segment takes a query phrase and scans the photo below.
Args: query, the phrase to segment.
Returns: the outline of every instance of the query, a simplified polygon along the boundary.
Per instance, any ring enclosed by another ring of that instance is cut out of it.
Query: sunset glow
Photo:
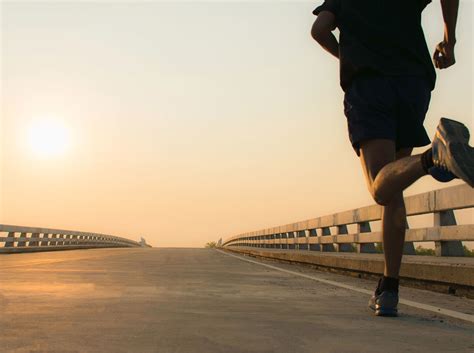
[[[69,134],[67,129],[60,122],[49,119],[39,119],[30,126],[28,130],[28,140],[29,146],[34,155],[45,158],[46,157],[55,157],[65,154],[69,146]]]
[[[360,163],[350,143],[343,103],[344,94],[339,85],[339,62],[320,48],[310,35],[316,2],[302,1],[135,1],[131,2],[109,1],[4,1],[2,5],[2,78],[1,157],[3,165],[0,175],[2,213],[0,223],[89,231],[135,238],[142,236],[153,246],[174,247],[201,247],[208,242],[245,232],[322,216],[373,204]],[[439,70],[437,84],[425,122],[428,135],[433,138],[440,117],[445,116],[460,121],[473,130],[473,62],[472,1],[464,0],[461,4],[456,50],[457,64],[448,70]],[[440,6],[434,3],[424,10],[423,20],[428,46],[431,52],[443,37],[443,19]],[[409,188],[404,196],[422,193],[458,183],[441,184],[426,176]],[[413,153],[421,153],[426,148],[417,148]]]

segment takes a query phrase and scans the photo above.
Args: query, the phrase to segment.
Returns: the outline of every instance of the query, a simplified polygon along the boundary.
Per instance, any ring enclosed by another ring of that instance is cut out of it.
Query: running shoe
[[[440,181],[449,181],[453,177],[458,177],[474,188],[474,148],[470,147],[468,143],[470,136],[469,131],[465,125],[459,122],[445,118],[441,118],[432,143],[432,153],[434,166],[432,171],[429,170],[430,174],[436,179]]]
[[[394,291],[384,291],[379,294],[377,292],[370,298],[369,303],[369,307],[375,314],[377,316],[395,317],[398,316],[398,311],[397,307],[399,299],[398,292]]]
[[[435,166],[432,167],[428,169],[428,174],[432,176],[434,179],[440,182],[448,182],[459,178],[453,174],[449,171]]]

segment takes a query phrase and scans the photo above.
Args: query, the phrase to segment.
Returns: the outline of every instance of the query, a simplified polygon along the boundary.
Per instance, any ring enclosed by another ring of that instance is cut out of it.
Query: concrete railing
[[[382,235],[380,231],[375,232],[371,231],[371,222],[380,221],[382,213],[382,207],[378,205],[370,206],[304,221],[237,235],[223,241],[221,247],[244,247],[286,249],[328,252],[345,252],[372,253],[376,252],[375,243],[382,243]],[[406,233],[405,254],[415,255],[414,242],[434,242],[436,256],[464,256],[463,241],[474,241],[474,224],[457,225],[454,210],[474,208],[474,190],[466,185],[460,185],[404,198],[408,216],[428,214],[434,214],[434,226],[412,229],[408,229],[408,223]]]
[[[135,247],[143,247],[140,243],[125,238],[109,235],[94,233],[54,229],[25,227],[0,224],[0,253],[30,252],[75,249],[106,248]]]

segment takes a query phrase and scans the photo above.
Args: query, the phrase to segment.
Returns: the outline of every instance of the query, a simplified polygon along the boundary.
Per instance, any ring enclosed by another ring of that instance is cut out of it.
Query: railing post
[[[375,247],[373,243],[358,243],[357,246],[357,253],[374,253],[376,252]],[[367,233],[371,232],[370,222],[359,222],[361,223],[357,223],[357,233]]]
[[[290,249],[289,238],[289,234],[287,233],[281,233],[283,237],[285,243],[284,244],[284,249]]]
[[[10,241],[6,241],[4,247],[14,247],[14,244],[15,232],[9,232],[8,235],[9,238],[13,238],[14,239]]]
[[[26,245],[26,240],[21,240],[23,241],[18,241],[17,246],[18,247],[25,247]],[[26,239],[25,238],[27,237],[27,233],[23,232],[20,234],[20,238]]]
[[[436,256],[464,256],[464,252],[463,247],[461,241],[435,241],[435,252]],[[453,210],[445,210],[447,211],[435,212],[434,215],[434,226],[438,227],[455,225],[457,224]]]
[[[346,243],[344,244],[336,244],[336,248],[338,252],[350,252],[352,251],[352,247],[351,244]],[[348,232],[347,225],[338,225],[337,228],[337,235],[341,235],[348,234]]]
[[[49,233],[43,233],[43,235],[41,239],[41,242],[38,244],[41,246],[48,246],[49,244]]]
[[[302,250],[300,249],[308,250],[309,247],[308,238],[305,230],[301,231],[298,231],[298,238],[305,238],[305,244],[300,244],[299,242],[299,249]]]
[[[321,248],[319,244],[309,244],[309,250],[314,251],[321,251]],[[317,230],[315,229],[310,229],[309,232],[309,237],[313,237],[317,238]]]
[[[334,244],[330,243],[332,244],[322,244],[322,251],[325,252],[334,252],[335,250]],[[322,236],[331,236],[331,232],[330,227],[323,227],[322,230]]]
[[[39,233],[32,233],[28,246],[39,246],[39,241],[35,239],[39,239]]]
[[[287,232],[288,242],[288,248],[291,249],[296,249],[295,238],[295,233],[293,232]],[[292,239],[292,243],[290,243],[289,239]]]

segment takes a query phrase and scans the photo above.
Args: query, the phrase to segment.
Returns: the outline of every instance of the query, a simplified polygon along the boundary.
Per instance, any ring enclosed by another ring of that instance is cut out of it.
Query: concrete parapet
[[[109,235],[66,230],[39,228],[28,227],[0,224],[0,254],[5,253],[35,252],[42,251],[51,251],[77,249],[104,248],[129,247],[149,247],[146,243],[144,244],[125,238]],[[15,235],[19,232],[19,236]]]
[[[375,249],[374,243],[382,243],[382,232],[372,231],[370,223],[381,219],[382,207],[378,205],[373,205],[308,220],[237,235],[222,241],[222,247],[226,248],[230,247],[235,248],[243,247],[303,250],[317,250],[323,252],[341,252],[374,253]],[[408,216],[432,214],[434,218],[433,226],[409,229],[408,222],[405,240],[404,255],[415,255],[414,242],[434,242],[436,247],[436,255],[442,257],[447,256],[464,257],[463,241],[474,241],[474,224],[467,224],[457,225],[453,210],[470,209],[474,208],[474,189],[466,185],[460,185],[404,198]],[[357,231],[349,232],[349,225]]]

